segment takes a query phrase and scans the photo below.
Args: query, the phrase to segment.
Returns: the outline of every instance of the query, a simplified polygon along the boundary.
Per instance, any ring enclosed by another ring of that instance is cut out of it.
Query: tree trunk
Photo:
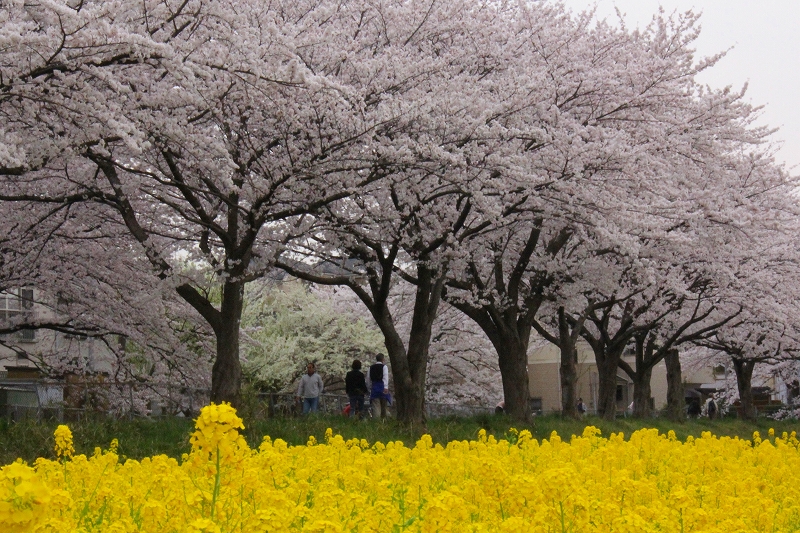
[[[634,375],[634,404],[633,415],[637,417],[649,417],[652,413],[650,405],[651,389],[652,367],[642,365],[642,368],[636,368]]]
[[[559,327],[559,345],[561,354],[560,373],[562,415],[573,418],[578,418],[580,415],[577,410],[577,400],[576,385],[578,376],[577,367],[578,360],[577,355],[576,339],[570,330],[563,307],[560,307],[558,311]]]
[[[501,333],[499,341],[494,339],[493,343],[498,353],[498,362],[502,380],[504,397],[504,413],[517,420],[524,421],[530,419],[529,388],[529,380],[527,364],[527,344],[509,331],[505,331],[505,335]]]
[[[225,401],[230,403],[235,407],[239,406],[242,371],[239,356],[239,333],[243,302],[244,282],[226,282],[223,287],[222,298],[218,327],[215,332],[216,336],[216,358],[212,368],[211,401],[217,403]]]
[[[504,314],[490,303],[480,307],[453,300],[450,304],[462,311],[476,323],[488,337],[498,355],[498,364],[502,379],[504,398],[504,413],[518,421],[527,421],[530,417],[528,361],[527,352],[533,311],[521,317],[514,309],[507,309]]]
[[[403,368],[401,379],[395,373],[395,395],[397,399],[396,410],[398,420],[409,425],[424,425],[426,421],[425,408],[425,388],[432,326],[433,320],[421,319],[417,320],[416,312],[409,338],[408,349],[406,357],[407,363]]]
[[[398,421],[411,425],[421,426],[425,424],[425,384],[426,366],[414,372],[414,367],[408,363],[408,356],[404,349],[391,349],[387,346],[392,372],[394,389],[393,393],[395,415]]]
[[[599,377],[598,396],[598,415],[607,420],[614,420],[616,416],[617,369],[619,360],[619,355],[615,357],[613,353],[607,353],[600,357],[596,357]]]
[[[681,365],[678,350],[673,349],[666,352],[664,360],[665,360],[667,385],[667,405],[665,409],[665,415],[669,420],[676,421],[681,421],[685,420],[684,404],[685,404]]]
[[[393,396],[394,409],[397,420],[406,424],[422,426],[426,423],[425,410],[425,384],[427,367],[428,345],[424,341],[425,333],[413,328],[410,333],[409,350],[407,351],[391,320],[383,320],[379,324],[384,334],[385,345],[387,349],[394,387]]]
[[[578,418],[576,386],[577,378],[577,351],[575,345],[561,345],[561,352],[560,375],[562,415],[567,417]]]
[[[757,416],[753,395],[752,386],[752,374],[757,361],[737,358],[732,359],[737,381],[737,385],[741,405],[739,414],[742,419],[749,420],[755,420]]]
[[[420,263],[417,268],[418,280],[416,287],[415,302],[407,350],[397,331],[393,319],[384,298],[383,304],[370,306],[370,310],[383,334],[389,357],[394,383],[394,396],[396,417],[399,421],[411,426],[424,426],[426,422],[425,409],[425,388],[433,321],[437,314],[444,284],[444,277]]]

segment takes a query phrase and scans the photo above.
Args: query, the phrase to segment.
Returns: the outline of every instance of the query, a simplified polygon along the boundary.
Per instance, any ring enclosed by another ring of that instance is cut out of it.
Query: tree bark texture
[[[498,353],[498,361],[502,379],[504,398],[504,412],[509,416],[517,420],[524,421],[530,418],[529,389],[529,380],[527,362],[527,343],[507,332],[497,343],[493,342]]]
[[[488,337],[497,353],[504,394],[504,413],[517,420],[527,421],[530,417],[528,361],[527,353],[532,321],[530,311],[521,314],[512,309],[501,312],[490,303],[482,307],[472,306],[463,302],[452,302],[453,306],[459,309],[476,322]]]
[[[757,416],[752,389],[752,377],[756,361],[734,357],[732,359],[737,381],[737,387],[739,392],[740,406],[739,416],[743,419],[748,420],[755,420]]]
[[[436,271],[429,269],[421,261],[417,268],[418,280],[416,286],[415,303],[407,349],[396,329],[390,312],[384,298],[366,299],[362,297],[365,302],[372,302],[370,310],[384,336],[394,382],[394,393],[396,417],[399,421],[412,426],[424,426],[426,421],[425,408],[425,388],[432,329],[438,310],[444,285],[444,277]],[[378,294],[379,283],[373,284],[373,293]]]
[[[599,378],[598,395],[598,415],[607,420],[615,420],[617,407],[616,402],[617,380],[617,371],[621,354],[621,350],[619,353],[603,350],[605,352],[599,355],[595,352]]]
[[[667,405],[665,409],[665,415],[669,420],[676,421],[681,421],[685,420],[684,404],[685,404],[681,365],[678,349],[667,350],[665,357],[667,386]]]
[[[634,376],[634,396],[633,401],[634,403],[633,416],[640,417],[647,417],[651,416],[652,412],[650,401],[652,394],[651,386],[652,372],[653,367],[642,365],[641,369],[637,366]]]
[[[573,418],[578,418],[580,415],[577,410],[577,398],[576,387],[578,375],[577,367],[578,361],[576,341],[576,337],[570,327],[566,315],[564,308],[560,307],[558,311],[559,331],[559,344],[561,357],[560,366],[561,401],[562,409],[562,415]],[[582,322],[577,327],[582,327]]]
[[[240,324],[243,305],[244,282],[226,282],[223,287],[220,313],[218,326],[215,330],[216,338],[216,358],[212,368],[212,378],[211,401],[216,403],[229,402],[235,407],[239,406],[242,372],[239,351]]]

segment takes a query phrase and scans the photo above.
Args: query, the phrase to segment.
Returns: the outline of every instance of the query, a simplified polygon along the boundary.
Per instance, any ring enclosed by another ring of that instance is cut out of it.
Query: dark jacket
[[[345,383],[346,394],[349,396],[354,396],[365,395],[368,391],[364,374],[358,370],[351,370],[346,374]]]

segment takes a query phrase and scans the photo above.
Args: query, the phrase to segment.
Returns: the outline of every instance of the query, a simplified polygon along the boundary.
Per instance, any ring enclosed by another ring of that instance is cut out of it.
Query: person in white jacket
[[[323,389],[323,382],[320,376],[316,372],[316,368],[314,363],[307,364],[307,373],[301,378],[297,394],[298,400],[302,400],[303,406],[303,414],[313,413],[318,411],[319,405],[319,398]]]

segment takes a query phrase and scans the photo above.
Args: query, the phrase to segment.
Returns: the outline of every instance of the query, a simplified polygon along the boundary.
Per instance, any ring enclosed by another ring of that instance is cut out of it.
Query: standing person
[[[349,399],[350,409],[349,415],[363,418],[364,412],[364,403],[365,396],[369,391],[367,387],[365,377],[361,370],[362,364],[360,360],[354,360],[351,366],[352,369],[346,374],[345,381],[345,385],[346,393]]]
[[[717,407],[715,402],[713,398],[711,398],[708,403],[707,410],[707,412],[709,419],[713,420],[715,418],[717,411]]]
[[[576,408],[578,413],[580,417],[583,417],[586,412],[586,408],[585,404],[582,399],[582,397],[579,397]]]
[[[314,413],[318,411],[319,403],[319,398],[323,389],[323,382],[320,376],[316,372],[316,368],[314,363],[307,364],[307,373],[302,376],[297,393],[298,400],[302,400],[303,404],[303,414]]]
[[[688,408],[688,415],[692,418],[696,418],[701,415],[701,404],[700,399],[696,398],[691,398]]]
[[[383,362],[384,358],[382,354],[375,355],[376,363],[372,365],[369,370],[369,378],[371,383],[370,396],[371,406],[374,418],[378,416],[377,409],[379,405],[380,418],[386,418],[387,410],[386,410],[388,390],[388,367]]]

